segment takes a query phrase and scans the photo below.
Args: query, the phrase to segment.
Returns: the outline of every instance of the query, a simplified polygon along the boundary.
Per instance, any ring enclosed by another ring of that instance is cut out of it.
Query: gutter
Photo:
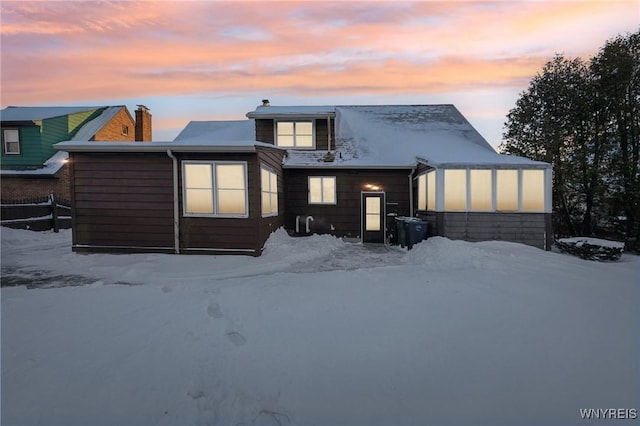
[[[166,152],[168,156],[172,159],[173,171],[173,194],[174,212],[173,216],[174,228],[174,250],[176,254],[180,254],[179,229],[179,199],[178,192],[179,194],[178,181],[178,162],[176,157],[175,157],[169,148]]]
[[[93,142],[87,143],[61,142],[54,145],[55,149],[70,152],[167,152],[168,150],[178,152],[204,152],[211,153],[215,152],[232,153],[251,153],[256,152],[256,145],[200,145],[174,144],[170,142],[165,143],[159,142],[134,143],[118,142]]]

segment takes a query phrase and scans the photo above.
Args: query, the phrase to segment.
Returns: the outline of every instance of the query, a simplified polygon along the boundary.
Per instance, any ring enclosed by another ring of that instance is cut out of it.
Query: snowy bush
[[[576,237],[572,238],[566,238],[557,240],[556,245],[561,252],[573,255],[587,260],[606,261],[615,261],[620,259],[624,247],[624,243],[600,239],[583,237]]]

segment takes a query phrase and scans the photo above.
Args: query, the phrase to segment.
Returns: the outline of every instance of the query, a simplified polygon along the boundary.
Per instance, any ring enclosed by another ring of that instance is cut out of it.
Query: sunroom
[[[435,235],[471,241],[498,240],[516,241],[546,249],[550,249],[551,237],[551,202],[552,170],[549,164],[537,162],[522,158],[495,154],[495,164],[440,164],[434,166],[425,161],[420,161],[416,175],[416,215],[432,222]]]

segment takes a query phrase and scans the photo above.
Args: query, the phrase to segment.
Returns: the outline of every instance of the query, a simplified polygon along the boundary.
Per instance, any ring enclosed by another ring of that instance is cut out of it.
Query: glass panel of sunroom
[[[426,181],[427,179],[426,174],[418,175],[418,210],[427,210],[427,186]]]
[[[544,170],[522,170],[522,193],[521,197],[522,201],[522,211],[544,211]]]
[[[518,208],[518,170],[496,170],[496,209],[504,211],[516,211]]]
[[[435,171],[431,171],[427,173],[427,210],[436,210],[436,175]]]
[[[462,211],[466,210],[466,170],[459,170],[452,169],[448,170],[445,170],[444,185],[445,183],[445,210],[450,211]]]
[[[488,211],[492,209],[492,170],[470,170],[470,210],[479,211]]]

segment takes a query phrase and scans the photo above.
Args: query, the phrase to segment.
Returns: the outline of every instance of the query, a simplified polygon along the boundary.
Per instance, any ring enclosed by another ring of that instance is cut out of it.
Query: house
[[[497,154],[453,105],[347,106],[271,106],[267,101],[246,115],[249,120],[191,122],[173,141],[142,144],[68,141],[56,145],[57,149],[69,152],[73,187],[72,196],[74,209],[73,249],[77,251],[105,252],[239,253],[259,256],[270,233],[283,226],[292,233],[325,233],[376,243],[385,242],[397,216],[419,216],[433,223],[432,234],[473,241],[498,239],[519,242],[549,250],[551,239],[551,165],[520,157]]]
[[[139,106],[135,121],[125,106],[91,106],[89,107],[8,107],[0,111],[1,140],[2,146],[0,169],[2,203],[10,203],[25,199],[47,196],[53,192],[60,198],[69,199],[70,184],[66,167],[67,153],[55,151],[54,144],[63,141],[151,141],[151,115],[145,106]]]

